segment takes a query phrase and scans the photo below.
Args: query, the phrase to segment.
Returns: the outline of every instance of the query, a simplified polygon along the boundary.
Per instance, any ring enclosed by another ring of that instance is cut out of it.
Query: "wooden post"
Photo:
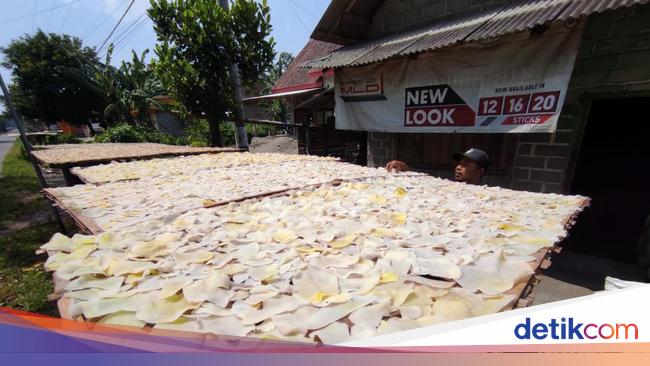
[[[311,145],[309,129],[310,129],[310,122],[309,117],[306,113],[305,115],[305,119],[303,125],[305,129],[305,137],[306,153],[307,155],[311,155]]]
[[[47,188],[47,184],[45,180],[39,165],[32,153],[33,148],[26,135],[22,121],[13,104],[11,96],[7,88],[1,75],[0,76],[0,84],[7,106],[12,114],[19,131],[21,140],[24,146],[30,161],[35,171],[41,187],[43,189]],[[49,206],[60,228],[61,232],[66,233],[65,228],[58,212],[54,206],[50,203]]]
[[[69,166],[65,166],[61,168],[61,171],[63,175],[66,186],[72,186],[80,184],[84,184],[84,182],[77,176],[71,173],[71,167]]]

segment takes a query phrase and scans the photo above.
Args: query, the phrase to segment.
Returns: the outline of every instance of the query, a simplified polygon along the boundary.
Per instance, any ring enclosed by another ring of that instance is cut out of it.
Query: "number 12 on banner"
[[[501,115],[503,106],[503,97],[488,97],[484,98],[481,98],[479,102],[479,110],[478,115]]]

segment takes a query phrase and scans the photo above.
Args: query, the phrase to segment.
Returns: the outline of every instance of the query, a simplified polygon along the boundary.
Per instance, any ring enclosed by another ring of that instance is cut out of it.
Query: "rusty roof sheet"
[[[517,0],[499,8],[475,14],[462,18],[432,25],[409,32],[401,33],[378,39],[346,46],[327,56],[303,65],[303,67],[320,68],[333,68],[364,65],[396,57],[424,52],[449,46],[462,42],[470,42],[499,37],[526,30],[555,21],[562,21],[608,10],[639,4],[646,4],[649,0]]]

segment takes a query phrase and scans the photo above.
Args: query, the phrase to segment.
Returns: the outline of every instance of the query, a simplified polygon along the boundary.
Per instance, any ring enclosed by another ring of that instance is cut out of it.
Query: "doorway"
[[[565,248],[572,250],[610,260],[635,264],[639,258],[639,244],[642,236],[647,229],[646,223],[650,214],[650,138],[646,128],[650,120],[647,113],[650,97],[635,98],[601,99],[593,100],[583,136],[569,193],[588,196],[592,198],[591,206],[581,214],[565,242]]]

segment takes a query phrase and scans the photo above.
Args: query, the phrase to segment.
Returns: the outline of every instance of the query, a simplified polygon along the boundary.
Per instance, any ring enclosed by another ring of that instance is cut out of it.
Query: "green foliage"
[[[271,135],[277,133],[278,129],[276,126],[263,125],[259,124],[246,124],[245,127],[247,135],[249,142],[255,136],[266,136]],[[224,141],[224,146],[235,146],[235,127],[234,123],[230,122],[220,124],[221,131]]]
[[[137,122],[145,124],[151,128],[153,125],[149,113],[151,105],[163,110],[165,107],[156,101],[153,97],[166,93],[161,81],[154,72],[153,65],[145,63],[145,58],[150,49],[146,49],[138,56],[136,52],[132,50],[132,61],[123,62],[121,66],[118,70],[119,78],[121,83],[120,87],[123,93],[122,97],[129,110],[134,112],[134,116],[128,115],[124,118],[133,118]]]
[[[187,138],[187,142],[190,146],[199,147],[209,146],[209,125],[206,119],[196,119],[191,122],[185,131]],[[278,128],[274,126],[270,126],[254,124],[246,124],[245,128],[249,139],[250,139],[254,136],[266,136],[277,133]],[[224,146],[235,146],[235,130],[234,123],[230,122],[220,123],[220,131],[224,142]]]
[[[142,126],[130,125],[126,123],[121,123],[111,127],[110,127],[103,133],[94,138],[94,142],[99,143],[128,143],[145,142],[158,143],[172,145],[183,145],[187,144],[187,139],[184,137],[178,137],[166,134],[160,133],[153,129]]]
[[[79,144],[83,142],[76,136],[71,134],[59,134],[57,135],[51,136],[47,136],[45,139],[45,144],[47,145],[58,144]]]
[[[12,71],[12,84],[10,88],[13,95],[16,107],[21,114],[29,119],[37,119],[43,122],[50,123],[56,122],[62,119],[74,124],[83,124],[96,115],[101,108],[101,97],[88,88],[88,85],[61,70],[68,68],[80,68],[86,65],[95,65],[99,63],[96,53],[92,48],[84,47],[80,39],[66,35],[59,35],[52,33],[47,34],[39,29],[34,35],[26,35],[12,42],[0,50],[5,55],[2,65]]]
[[[6,103],[4,95],[0,95],[0,109],[2,110],[0,113],[0,127],[5,127],[5,122],[13,118]],[[0,131],[4,130],[4,128],[2,128]]]
[[[210,135],[209,126],[207,120],[203,119],[197,119],[191,121],[185,131],[189,145],[195,147],[204,147],[209,146],[209,133]]]
[[[247,134],[249,135],[249,138],[253,136],[267,136],[277,134],[280,130],[280,128],[276,126],[257,124],[247,124],[246,127]]]
[[[110,65],[113,49],[112,43],[108,49],[104,63],[85,64],[78,67],[60,67],[60,71],[83,84],[101,99],[103,120],[105,126],[112,126],[122,121],[126,121],[131,124],[139,124],[153,127],[149,115],[150,106],[153,105],[161,109],[165,108],[153,98],[166,92],[161,83],[154,73],[150,64],[146,64],[144,60],[149,50],[147,49],[139,56],[132,50],[132,61],[123,61],[119,68]]]
[[[289,52],[281,52],[277,58],[277,60],[265,75],[262,80],[263,87],[260,94],[270,94],[273,87],[276,82],[286,71],[291,63],[293,62],[294,58]],[[288,121],[288,109],[283,99],[275,99],[275,100],[259,103],[264,107],[271,112],[273,120],[280,121]]]
[[[182,105],[185,111],[198,115],[204,114],[209,123],[210,135],[210,144],[214,146],[221,144],[220,122],[226,119],[227,111],[232,111],[236,108],[230,74],[230,68],[233,63],[238,63],[242,85],[252,85],[264,75],[274,57],[274,42],[271,37],[270,10],[265,0],[260,3],[252,0],[235,0],[229,9],[221,8],[218,0],[187,0],[183,1],[151,0],[151,7],[148,11],[149,16],[153,21],[158,43],[155,49],[158,60],[155,65],[155,70],[171,93]]]
[[[275,82],[285,73],[291,63],[293,62],[294,58],[292,54],[288,52],[282,52],[278,55],[277,59],[267,74],[267,79],[271,88]]]
[[[144,136],[138,128],[134,126],[125,123],[121,123],[109,128],[103,133],[95,137],[94,140],[95,142],[106,143],[115,143],[120,142],[124,143],[137,142],[144,142]]]

